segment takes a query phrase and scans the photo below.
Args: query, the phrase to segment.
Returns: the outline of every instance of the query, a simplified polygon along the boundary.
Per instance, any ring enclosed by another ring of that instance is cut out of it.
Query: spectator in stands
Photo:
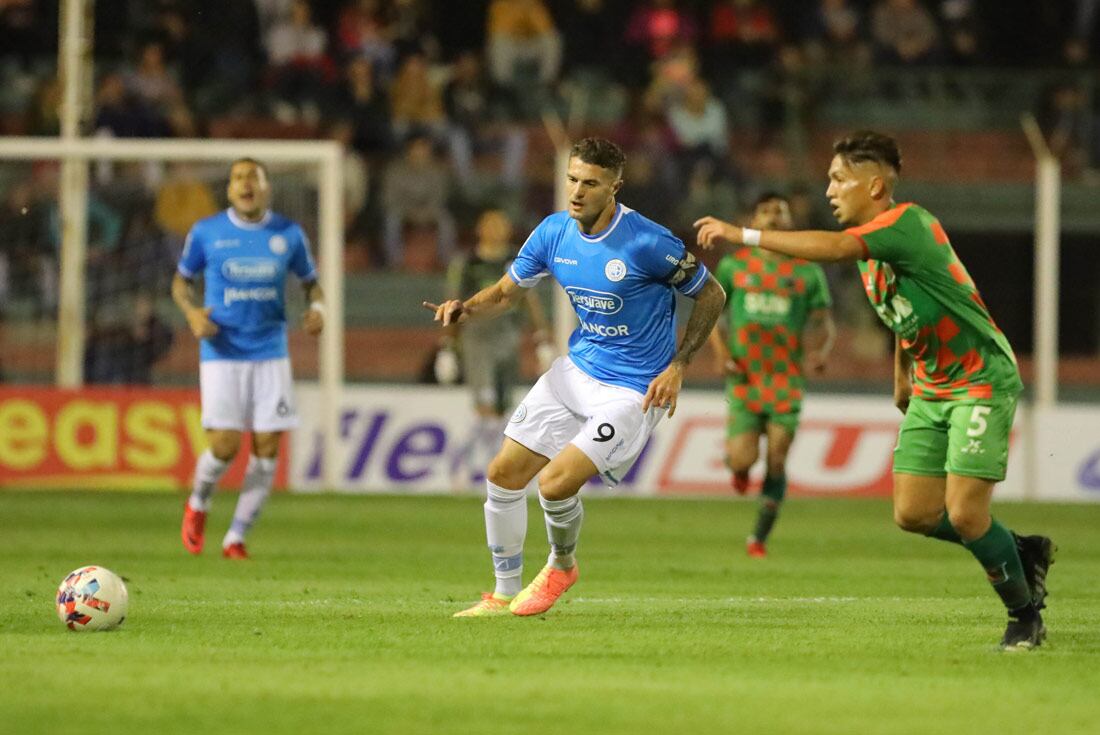
[[[39,83],[31,99],[26,122],[26,133],[31,135],[48,136],[57,136],[60,132],[60,125],[59,112],[62,95],[60,80],[55,76],[50,76]]]
[[[424,55],[417,53],[407,57],[401,65],[391,89],[393,131],[400,140],[412,134],[430,133],[436,140],[444,138],[446,125],[441,91],[430,75],[428,61]]]
[[[724,159],[729,147],[729,132],[726,111],[722,103],[712,96],[706,81],[695,79],[687,85],[683,97],[672,105],[668,112],[668,122],[678,146],[686,155],[690,166],[698,159],[708,159],[716,166]]]
[[[47,3],[34,0],[1,0],[0,5],[0,48],[5,56],[15,57],[24,68],[29,68],[44,61],[56,60],[57,42],[57,2]]]
[[[772,8],[760,0],[721,0],[714,4],[711,10],[708,32],[709,48],[712,73],[732,73],[744,67],[762,67],[770,61],[780,40],[780,29]]]
[[[806,54],[814,65],[829,65],[847,67],[863,67],[868,65],[871,55],[869,46],[865,40],[864,18],[861,10],[849,0],[819,0],[818,7],[809,17],[806,32]]]
[[[487,51],[491,77],[497,83],[508,88],[517,88],[534,84],[548,85],[556,80],[561,67],[561,39],[549,11],[542,0],[492,0],[489,8],[487,28]]]
[[[182,90],[177,80],[166,64],[163,44],[154,41],[145,44],[141,47],[137,67],[125,76],[126,92],[133,97],[136,103],[166,121],[175,134],[187,136],[193,135],[194,128],[190,113],[185,104]]]
[[[939,32],[932,14],[916,0],[882,0],[873,8],[871,19],[871,30],[878,57],[882,62],[890,64],[915,65],[934,61],[939,42]]]
[[[219,210],[210,187],[197,176],[192,165],[184,162],[170,164],[167,178],[162,182],[157,190],[154,207],[154,215],[157,226],[165,233],[175,238],[181,244],[194,223],[203,218],[212,215]]]
[[[389,102],[385,94],[375,82],[374,69],[369,60],[359,55],[349,61],[344,71],[345,81],[334,111],[335,116],[351,121],[353,127],[351,145],[359,152],[369,158],[386,152],[391,148],[393,141]]]
[[[660,59],[679,46],[692,43],[698,35],[696,24],[688,12],[678,7],[676,0],[650,0],[646,4],[637,6],[627,21],[624,39],[627,45],[642,50],[650,60]]]
[[[419,226],[434,225],[437,230],[437,253],[440,264],[449,262],[454,252],[456,234],[454,220],[447,206],[449,191],[449,180],[446,168],[436,160],[430,138],[418,134],[407,142],[404,157],[390,165],[385,174],[382,189],[382,202],[385,215],[383,241],[387,262],[390,267],[400,267],[403,259],[403,229],[406,224]]]
[[[691,46],[685,45],[672,50],[664,57],[652,64],[652,77],[642,97],[645,110],[650,114],[657,114],[664,116],[671,107],[682,99],[691,85],[700,79],[699,72],[699,58]]]
[[[292,123],[301,118],[315,126],[321,117],[321,107],[334,76],[334,69],[326,54],[327,36],[324,30],[313,21],[311,6],[309,0],[294,0],[289,17],[276,23],[266,36],[265,43],[270,68],[271,86],[276,99],[275,116],[284,122]]]
[[[527,147],[527,134],[524,128],[516,123],[511,95],[505,90],[494,89],[484,75],[480,60],[475,52],[467,51],[460,55],[453,65],[452,77],[444,91],[444,101],[450,126],[448,130],[449,148],[458,178],[464,187],[473,181],[473,154],[498,150],[502,155],[500,181],[506,188],[514,189],[522,184],[523,170]]]
[[[369,61],[384,84],[392,78],[397,57],[389,21],[380,0],[356,0],[345,7],[339,17],[336,36],[339,52],[346,57],[363,57]]]

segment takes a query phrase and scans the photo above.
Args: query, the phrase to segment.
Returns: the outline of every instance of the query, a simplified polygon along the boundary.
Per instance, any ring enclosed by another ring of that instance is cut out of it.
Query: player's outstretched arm
[[[322,332],[324,325],[324,315],[325,311],[323,291],[317,280],[303,283],[306,299],[309,306],[302,320],[303,327],[308,334],[315,336]]]
[[[669,417],[673,416],[681,387],[685,367],[708,339],[725,304],[726,296],[724,291],[713,275],[708,274],[706,283],[695,298],[695,303],[679,349],[667,368],[651,382],[642,405],[642,410],[646,411],[652,405],[669,408]]]
[[[758,246],[765,249],[815,262],[833,262],[854,261],[865,257],[864,244],[856,237],[845,232],[813,231],[762,231],[745,228],[708,216],[696,221],[693,226],[697,229],[697,243],[705,249],[711,249],[721,244]]]
[[[441,322],[442,326],[447,326],[453,323],[461,323],[471,319],[480,320],[496,317],[508,310],[518,301],[524,289],[514,282],[506,273],[498,282],[482,290],[464,302],[456,299],[448,300],[439,305],[426,301],[422,302],[423,307],[435,312],[434,320]]]
[[[212,310],[211,307],[202,307],[198,302],[195,296],[193,282],[178,272],[174,275],[171,287],[172,298],[184,315],[193,334],[198,340],[216,335],[218,331],[218,327],[209,317]]]

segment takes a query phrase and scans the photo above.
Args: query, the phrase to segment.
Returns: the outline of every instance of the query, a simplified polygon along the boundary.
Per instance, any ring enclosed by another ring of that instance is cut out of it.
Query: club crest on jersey
[[[605,275],[607,279],[613,282],[620,282],[627,274],[627,268],[624,262],[618,258],[608,261],[605,267]]]
[[[611,293],[573,286],[569,286],[564,289],[575,307],[591,313],[611,315],[619,312],[623,306],[623,300],[620,296]]]
[[[269,247],[272,253],[276,255],[281,255],[287,252],[288,244],[286,238],[281,235],[275,234],[269,240]]]

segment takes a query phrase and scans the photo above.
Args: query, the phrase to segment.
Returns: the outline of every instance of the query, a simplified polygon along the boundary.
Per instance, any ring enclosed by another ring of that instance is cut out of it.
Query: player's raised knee
[[[926,534],[937,526],[943,511],[938,508],[934,513],[925,509],[894,506],[894,521],[899,528],[907,532]]]
[[[501,452],[488,465],[486,477],[489,482],[499,487],[507,489],[521,489],[525,487],[530,478],[525,476],[526,472],[523,464]]]
[[[564,500],[573,496],[578,492],[583,481],[578,483],[575,477],[565,467],[551,463],[539,473],[538,478],[539,494],[547,500]]]
[[[973,540],[981,537],[988,531],[991,523],[991,518],[987,509],[983,508],[948,508],[948,520],[956,532],[965,540]]]

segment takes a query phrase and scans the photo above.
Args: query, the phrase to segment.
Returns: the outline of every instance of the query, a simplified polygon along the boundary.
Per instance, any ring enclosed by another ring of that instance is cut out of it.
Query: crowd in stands
[[[700,213],[737,210],[756,184],[739,163],[731,140],[769,146],[783,127],[794,91],[786,80],[824,71],[845,78],[877,66],[910,68],[1006,66],[1090,68],[1100,33],[1100,0],[1007,3],[990,0],[302,0],[96,0],[94,109],[87,133],[119,137],[265,137],[337,139],[347,144],[348,241],[364,267],[404,267],[409,230],[432,229],[437,268],[468,240],[478,211],[500,205],[520,224],[532,224],[552,203],[532,185],[541,167],[531,160],[531,148],[546,137],[542,121],[548,117],[609,134],[629,148],[630,166],[626,198],[637,208],[682,230]],[[0,133],[52,135],[58,133],[57,1],[0,0]],[[192,181],[184,169],[142,175],[155,214],[136,218],[137,206],[120,213],[93,195],[93,242],[105,249],[156,230],[177,244],[191,217],[213,210],[220,183]],[[1059,150],[1091,159],[1092,103],[1072,82],[1053,87],[1041,116]],[[26,222],[28,190],[1,180],[0,228],[37,229]],[[7,263],[22,239],[6,237],[0,259],[0,299],[8,286]],[[43,226],[49,232],[50,205],[43,203]],[[174,196],[188,206],[160,206]]]

